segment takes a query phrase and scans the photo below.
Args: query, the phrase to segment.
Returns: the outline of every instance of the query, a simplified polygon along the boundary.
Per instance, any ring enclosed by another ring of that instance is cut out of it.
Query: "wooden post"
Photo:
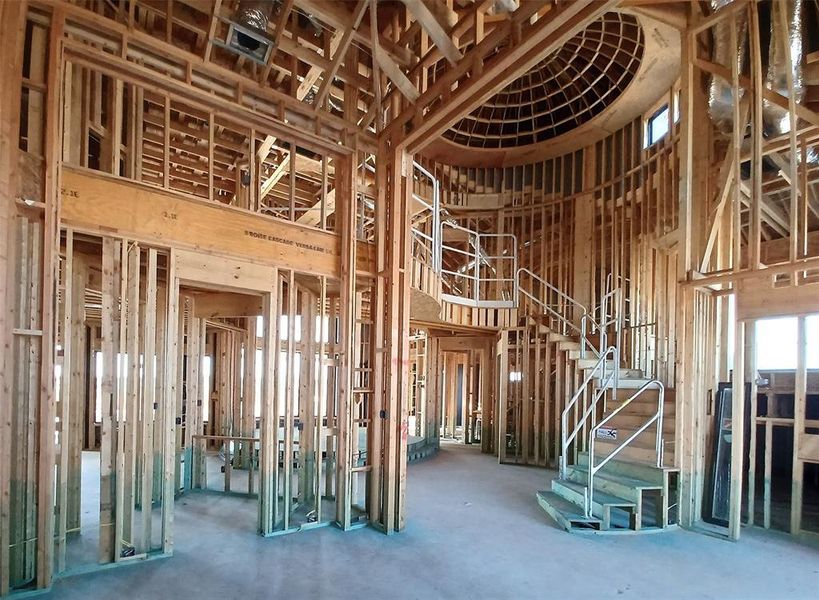
[[[273,534],[278,518],[278,439],[279,421],[277,396],[278,388],[279,329],[278,324],[280,292],[280,278],[277,270],[274,270],[273,289],[263,297],[263,357],[260,442],[259,489],[259,532],[263,535]]]
[[[71,395],[72,331],[74,300],[73,241],[73,231],[69,228],[65,234],[65,255],[62,273],[62,294],[63,315],[61,331],[63,355],[59,404],[60,426],[58,431],[60,444],[57,477],[57,495],[56,500],[58,521],[57,526],[57,573],[65,571],[66,555],[68,492],[68,476],[70,445],[69,438],[71,423]]]
[[[164,368],[165,386],[162,401],[161,412],[163,419],[163,450],[162,501],[162,551],[167,554],[173,551],[173,522],[177,456],[176,424],[178,385],[177,373],[179,346],[179,337],[178,324],[180,320],[179,311],[179,285],[176,275],[176,254],[172,249],[168,256],[167,281],[168,299],[165,323],[165,364]]]
[[[17,285],[14,281],[16,251],[14,241],[16,237],[14,195],[17,188],[18,156],[23,54],[26,26],[27,1],[23,1],[0,3],[0,54],[5,58],[0,65],[0,80],[3,84],[0,88],[0,289],[0,372],[0,397],[10,398],[14,384],[12,356],[14,317],[16,313],[14,296]],[[11,517],[10,494],[12,439],[12,401],[0,402],[0,596],[7,594],[10,588],[10,571]]]
[[[794,397],[794,424],[791,501],[790,530],[791,535],[798,535],[801,531],[803,499],[804,460],[800,456],[803,442],[806,436],[805,428],[807,397],[807,348],[808,342],[807,319],[802,314],[798,319],[797,354],[797,364]]]
[[[740,535],[742,494],[742,486],[744,471],[744,422],[745,400],[745,321],[737,320],[735,328],[732,388],[731,450],[729,528],[729,535],[731,539],[738,540]]]
[[[119,303],[119,294],[117,284],[119,267],[120,243],[109,237],[104,237],[102,247],[101,349],[103,359],[103,372],[101,385],[102,401],[102,417],[100,457],[100,528],[99,563],[114,562],[115,536],[114,528],[115,510],[115,459],[117,431],[114,424],[116,385],[117,328],[115,322],[115,309]]]
[[[152,525],[154,451],[154,427],[156,395],[156,373],[154,367],[156,351],[157,279],[157,250],[152,248],[148,250],[145,320],[144,318],[144,372],[142,442],[142,481],[141,488],[142,532],[143,552],[151,551]]]
[[[337,424],[338,430],[338,439],[336,473],[337,491],[336,520],[339,526],[345,530],[351,526],[352,480],[352,447],[358,445],[358,439],[351,439],[355,400],[353,396],[353,372],[356,367],[355,356],[356,303],[355,282],[356,247],[355,234],[355,166],[353,157],[336,158],[336,201],[341,210],[341,232],[342,236],[340,314],[342,347],[340,351]],[[379,449],[375,444],[379,436],[376,432],[368,450],[371,461],[379,461]]]

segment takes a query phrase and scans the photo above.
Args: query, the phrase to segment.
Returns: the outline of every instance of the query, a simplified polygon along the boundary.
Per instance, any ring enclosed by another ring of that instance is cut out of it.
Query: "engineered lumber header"
[[[278,266],[309,274],[322,275],[335,279],[340,278],[341,242],[340,235],[259,215],[243,209],[218,204],[83,170],[66,168],[63,173],[61,221],[80,231],[122,236],[166,247],[196,250],[214,255],[242,259],[253,263]],[[366,275],[372,273],[369,244],[359,241],[357,272]]]

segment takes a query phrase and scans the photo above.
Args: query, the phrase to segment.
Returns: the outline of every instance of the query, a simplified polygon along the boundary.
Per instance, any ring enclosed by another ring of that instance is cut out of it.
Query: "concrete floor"
[[[534,492],[547,486],[547,473],[531,468],[497,465],[495,459],[481,454],[474,448],[445,444],[437,457],[409,467],[407,496],[408,516],[406,532],[388,537],[368,528],[346,533],[331,527],[267,540],[255,535],[255,501],[212,494],[193,494],[179,501],[176,513],[176,545],[174,557],[60,580],[46,599],[183,599],[352,598],[361,599],[508,598],[694,598],[745,599],[816,598],[819,581],[819,549],[794,543],[787,535],[744,529],[742,541],[737,544],[681,530],[640,536],[584,536],[568,534],[557,528],[537,506]]]

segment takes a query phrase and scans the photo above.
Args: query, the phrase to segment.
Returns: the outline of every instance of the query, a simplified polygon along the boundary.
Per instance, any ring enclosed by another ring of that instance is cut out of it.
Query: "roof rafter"
[[[454,66],[463,59],[463,55],[452,40],[437,16],[440,12],[433,13],[422,0],[401,0],[417,20],[433,41],[450,63]]]

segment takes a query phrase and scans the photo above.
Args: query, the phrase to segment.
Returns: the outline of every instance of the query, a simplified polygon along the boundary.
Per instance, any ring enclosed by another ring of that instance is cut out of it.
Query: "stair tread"
[[[615,422],[611,422],[602,427],[605,429],[616,430],[618,435],[617,441],[622,441],[639,430],[643,423],[636,425],[631,425]],[[675,430],[673,423],[664,423],[663,428],[664,437],[672,437]],[[649,435],[654,436],[656,433],[656,426],[653,424],[639,435]],[[597,441],[602,441],[607,438],[597,438]]]
[[[625,448],[631,447],[646,450],[655,450],[654,432],[651,432],[652,440],[640,439],[639,436],[630,442]],[[609,440],[601,438],[596,438],[595,443],[596,449],[600,449],[601,447],[612,448],[618,447],[623,440]]]
[[[656,409],[658,405],[656,397],[654,398],[638,398],[633,400],[624,407],[623,411],[627,411],[631,407],[638,407],[643,408],[649,406]],[[624,401],[614,398],[607,400],[607,407],[610,406],[612,411],[616,408],[624,405]],[[667,400],[663,403],[664,411],[675,410],[676,406],[676,402]]]
[[[633,501],[627,500],[599,490],[594,490],[593,499],[595,503],[603,505],[628,506],[637,506]],[[586,490],[587,486],[583,484],[559,478],[558,483],[576,491],[582,494]]]
[[[679,468],[667,466],[658,467],[655,465],[646,463],[642,461],[630,460],[626,458],[622,458],[618,457],[611,460],[608,464],[616,463],[620,462],[635,466],[648,468],[659,471],[679,472]],[[586,451],[578,453],[581,455],[588,455]]]
[[[636,489],[662,489],[662,485],[637,478],[632,478],[600,470],[595,475],[595,479],[601,479],[618,483],[622,485]],[[587,476],[588,472],[588,467],[583,465],[573,465],[572,469]],[[595,494],[600,493],[596,490]]]
[[[602,522],[598,517],[586,517],[582,508],[566,499],[554,492],[549,490],[537,491],[537,497],[548,502],[552,507],[563,515],[566,520],[583,522],[592,524],[598,524]]]

